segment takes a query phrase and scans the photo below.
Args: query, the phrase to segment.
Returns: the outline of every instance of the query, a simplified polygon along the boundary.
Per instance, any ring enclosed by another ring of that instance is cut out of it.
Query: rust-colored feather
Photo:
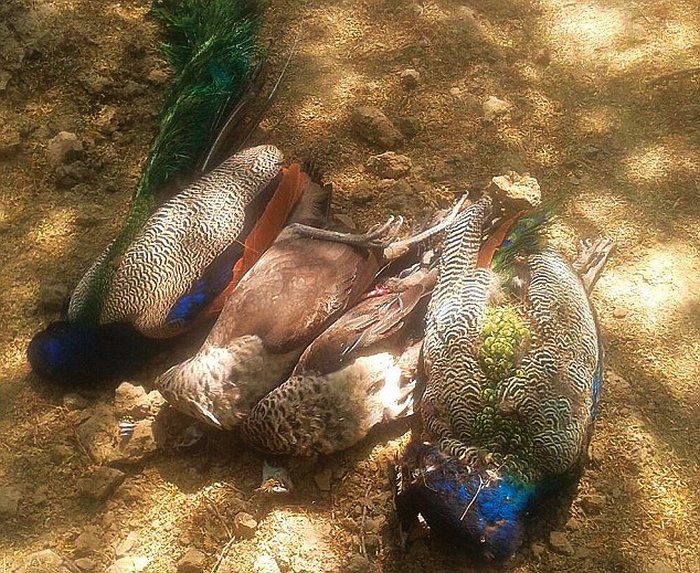
[[[206,317],[220,313],[226,300],[236,287],[243,276],[255,263],[274,241],[284,226],[289,216],[301,197],[306,186],[310,180],[309,176],[302,171],[299,164],[293,164],[283,170],[283,177],[261,216],[252,230],[245,239],[243,255],[238,259],[233,268],[232,279],[226,287],[209,306],[205,313]]]
[[[505,239],[512,227],[527,211],[522,210],[518,212],[509,218],[500,223],[496,230],[493,232],[479,250],[476,267],[478,268],[489,268],[496,252]]]

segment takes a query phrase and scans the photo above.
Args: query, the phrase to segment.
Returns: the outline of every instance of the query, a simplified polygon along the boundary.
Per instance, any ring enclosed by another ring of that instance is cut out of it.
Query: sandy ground
[[[557,208],[556,243],[571,254],[579,237],[604,234],[617,240],[617,250],[594,295],[606,345],[609,370],[590,468],[585,473],[564,530],[574,555],[561,554],[537,533],[515,559],[489,569],[524,572],[700,572],[699,390],[700,360],[700,133],[700,17],[696,0],[495,0],[410,2],[401,0],[271,0],[263,31],[274,75],[296,40],[297,50],[276,102],[255,137],[279,146],[290,160],[315,155],[338,188],[336,207],[363,224],[380,221],[388,210],[414,218],[509,169],[532,172]],[[204,571],[241,572],[270,570],[272,559],[283,572],[473,571],[478,567],[427,540],[417,540],[406,555],[399,552],[385,466],[409,436],[404,425],[386,429],[346,453],[293,468],[298,492],[290,499],[270,500],[256,494],[261,460],[228,436],[208,435],[203,446],[176,453],[165,453],[126,469],[127,479],[107,502],[86,502],[76,491],[76,480],[94,465],[76,438],[75,427],[87,414],[64,407],[61,393],[35,382],[23,357],[30,336],[57,315],[38,304],[41,289],[58,283],[71,287],[119,226],[151,138],[165,78],[157,49],[158,34],[145,0],[7,0],[0,7],[0,325],[0,486],[20,493],[18,512],[0,518],[0,571],[13,570],[30,553],[46,548],[76,559],[76,537],[89,529],[100,540],[81,564],[99,571],[115,560],[115,545],[133,532],[132,554],[148,558],[148,571],[170,571],[189,548],[205,552]],[[399,149],[414,163],[410,175],[400,183],[379,180],[364,169],[367,158],[379,152],[352,133],[350,111],[361,105],[376,105],[397,123],[405,117],[420,130]],[[60,131],[76,132],[86,151],[78,173],[56,173],[47,154],[47,141]],[[233,536],[232,518],[244,510],[260,522],[251,539]],[[508,112],[486,122],[481,105],[492,96],[511,103]],[[399,73],[411,67],[421,74],[416,89],[404,89]],[[88,396],[90,402],[111,400],[112,388]],[[330,492],[318,489],[320,475],[332,478]],[[151,373],[138,380],[148,386]]]

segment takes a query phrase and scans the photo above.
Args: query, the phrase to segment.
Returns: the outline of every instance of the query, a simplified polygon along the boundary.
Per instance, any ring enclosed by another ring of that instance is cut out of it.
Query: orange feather
[[[243,276],[272,244],[284,226],[290,214],[298,202],[309,179],[308,175],[302,171],[299,164],[293,164],[283,170],[283,177],[261,216],[250,233],[245,239],[243,255],[239,258],[233,267],[232,277],[231,281],[209,306],[205,312],[205,316],[211,316],[220,312],[226,300],[233,291]]]
[[[496,231],[492,233],[480,249],[477,260],[476,268],[486,268],[490,267],[493,257],[500,246],[513,226],[527,211],[523,210],[500,223]]]

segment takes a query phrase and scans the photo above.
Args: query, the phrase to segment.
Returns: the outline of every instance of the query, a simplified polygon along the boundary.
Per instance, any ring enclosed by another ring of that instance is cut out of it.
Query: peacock
[[[162,50],[176,73],[160,113],[159,128],[132,199],[130,212],[119,234],[88,269],[70,297],[66,319],[52,324],[32,339],[27,355],[35,373],[54,380],[98,379],[132,373],[167,339],[178,335],[217,312],[237,281],[272,241],[302,193],[291,185],[281,152],[272,146],[260,146],[229,154],[239,148],[254,125],[240,125],[247,104],[255,99],[257,4],[246,0],[160,0],[154,4],[154,13],[164,25],[169,39]]]
[[[331,222],[329,208],[331,185],[321,185],[319,176],[295,166],[302,180],[302,197],[285,227],[272,245],[241,280],[227,301],[205,342],[193,357],[172,367],[157,379],[155,384],[167,401],[180,410],[218,429],[235,429],[263,396],[286,379],[306,347],[365,293],[386,261],[401,256],[414,244],[419,243],[445,228],[446,220],[412,237],[388,244],[402,222],[391,218],[383,225],[364,234],[347,233],[347,229],[327,228]]]
[[[588,295],[613,245],[604,239],[588,244],[573,267],[545,242],[541,231],[550,218],[546,210],[520,212],[510,217],[485,241],[485,229],[497,213],[498,201],[486,194],[460,215],[448,232],[439,267],[439,275],[428,310],[423,356],[426,385],[419,409],[424,427],[423,436],[409,445],[395,467],[395,500],[403,543],[421,514],[433,534],[486,559],[510,557],[523,541],[525,518],[545,496],[553,495],[576,478],[584,460],[597,412],[603,372],[603,350],[595,317]]]

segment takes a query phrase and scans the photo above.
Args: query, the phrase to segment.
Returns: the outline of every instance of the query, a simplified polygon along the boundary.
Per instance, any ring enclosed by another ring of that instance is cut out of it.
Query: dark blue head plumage
[[[404,539],[417,521],[417,514],[421,514],[430,527],[433,534],[487,560],[508,557],[516,551],[522,542],[524,517],[537,493],[535,487],[508,475],[500,475],[492,470],[470,468],[455,458],[440,452],[435,445],[415,443],[408,447],[397,470],[397,488],[395,500]]]
[[[52,323],[49,327],[35,335],[28,346],[27,355],[33,371],[43,378],[58,382],[77,383],[117,378],[132,374],[138,370],[154,352],[162,342],[146,338],[129,325],[120,323],[101,325],[90,325],[61,321]]]

